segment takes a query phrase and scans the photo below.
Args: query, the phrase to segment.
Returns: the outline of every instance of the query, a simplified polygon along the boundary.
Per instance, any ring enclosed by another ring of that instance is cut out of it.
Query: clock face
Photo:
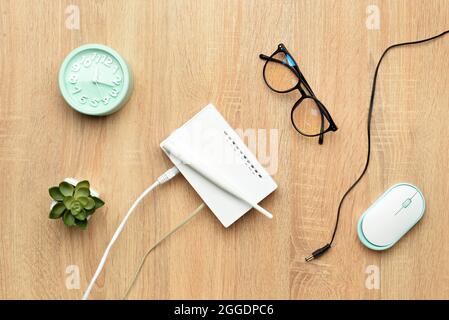
[[[127,64],[120,55],[111,48],[101,45],[85,45],[76,49],[69,54],[61,67],[59,78],[59,83],[61,92],[64,98],[69,105],[76,110],[82,113],[92,115],[104,115],[112,113],[118,110],[126,101],[129,97],[131,89],[131,82],[130,75]]]

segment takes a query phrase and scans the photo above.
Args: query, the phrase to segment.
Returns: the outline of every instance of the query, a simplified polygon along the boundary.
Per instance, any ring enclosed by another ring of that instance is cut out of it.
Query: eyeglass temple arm
[[[334,131],[338,130],[338,128],[335,123],[330,114],[326,108],[323,104],[322,104],[319,105],[321,118],[321,125],[319,139],[319,144],[323,144],[324,136],[324,119],[325,117],[328,122],[331,127],[332,131]]]

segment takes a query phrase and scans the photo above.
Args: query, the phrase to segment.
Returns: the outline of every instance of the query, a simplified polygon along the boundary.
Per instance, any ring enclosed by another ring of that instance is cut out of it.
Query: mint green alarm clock
[[[132,76],[129,67],[123,58],[114,50],[106,46],[98,44],[86,44],[75,49],[66,57],[60,68],[59,75],[59,86],[61,93],[65,100],[72,108],[81,113],[89,115],[98,116],[108,115],[117,111],[126,103],[130,96],[132,91]]]

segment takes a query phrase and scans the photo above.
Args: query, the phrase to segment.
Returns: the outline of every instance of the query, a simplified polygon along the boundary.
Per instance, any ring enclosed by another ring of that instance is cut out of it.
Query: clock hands
[[[103,93],[98,84],[98,66],[95,66],[94,73],[92,81],[94,83],[98,90],[100,94],[100,96],[104,96]]]
[[[99,81],[98,77],[96,82],[107,86],[113,87],[115,86],[109,83],[105,82],[104,82],[100,80]]]
[[[96,66],[94,71],[94,75],[92,81],[97,84],[98,83],[111,87],[114,87],[114,85],[107,82],[101,81],[99,78],[98,66]]]
[[[98,74],[98,66],[95,66],[94,73],[92,81],[95,83],[97,82]]]

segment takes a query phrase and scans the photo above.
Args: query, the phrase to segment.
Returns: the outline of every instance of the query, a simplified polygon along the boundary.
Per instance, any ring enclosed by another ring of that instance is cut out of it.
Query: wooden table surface
[[[380,71],[372,128],[372,157],[368,173],[344,204],[334,248],[320,259],[306,264],[303,257],[329,240],[340,197],[363,168],[367,150],[366,121],[374,66],[383,50],[392,43],[430,36],[449,28],[449,4],[448,0],[338,1],[250,1],[129,1],[60,1],[0,0],[0,204],[0,299],[80,299],[113,232],[136,197],[171,165],[158,143],[211,101],[234,128],[275,130],[279,136],[275,141],[277,160],[273,176],[280,188],[261,204],[276,215],[269,221],[253,210],[226,230],[207,208],[187,226],[152,252],[129,298],[138,299],[316,299],[449,298],[448,126],[449,112],[449,36],[427,44],[396,50],[388,55]],[[153,193],[140,205],[117,242],[90,297],[100,299],[121,299],[145,250],[202,202],[181,175]],[[78,114],[66,106],[59,92],[56,75],[65,56],[74,48],[85,43],[101,43],[113,47],[125,57],[134,72],[135,88],[131,99],[121,111],[107,117],[93,118]],[[298,94],[276,95],[263,83],[261,53],[271,54],[280,41],[287,45],[317,95],[325,103],[340,129],[326,136],[324,145],[298,135],[290,124],[290,110]],[[356,224],[363,211],[388,187],[403,180],[420,186],[428,202],[423,220],[393,248],[381,253],[367,250],[357,239]],[[47,189],[67,177],[89,179],[105,200],[107,205],[95,214],[87,231],[68,229],[60,222],[48,219],[49,198]],[[68,5],[75,5],[80,11],[80,29],[67,29]],[[80,288],[65,285],[79,270]],[[369,23],[379,8],[380,27]],[[380,287],[370,280],[380,278]]]

